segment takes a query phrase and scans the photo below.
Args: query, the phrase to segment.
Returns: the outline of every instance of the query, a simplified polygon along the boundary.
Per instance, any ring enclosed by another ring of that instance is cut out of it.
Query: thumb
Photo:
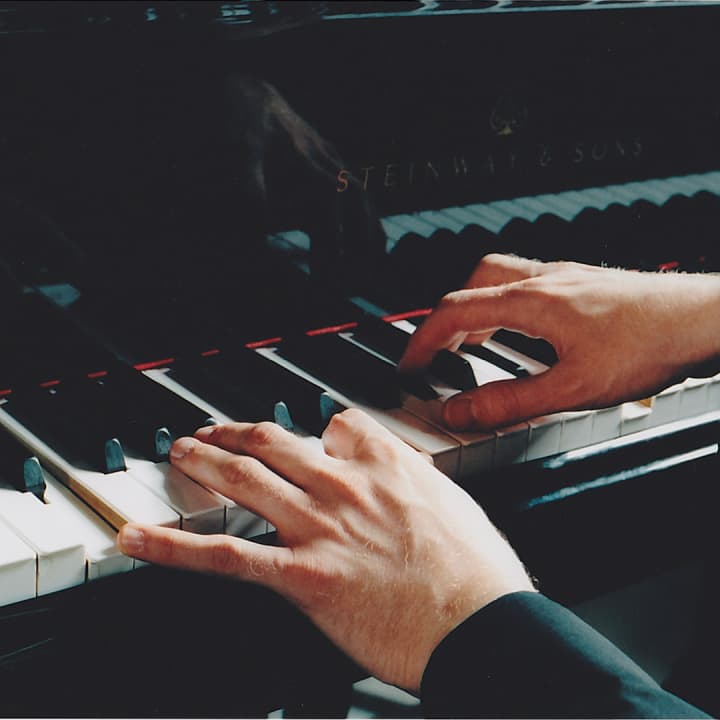
[[[568,394],[568,383],[563,380],[563,374],[558,365],[540,374],[528,377],[490,382],[470,391],[454,395],[445,402],[443,409],[443,420],[449,428],[456,430],[468,430],[472,429],[487,430],[510,425],[517,422],[553,412],[570,409],[574,404]]]

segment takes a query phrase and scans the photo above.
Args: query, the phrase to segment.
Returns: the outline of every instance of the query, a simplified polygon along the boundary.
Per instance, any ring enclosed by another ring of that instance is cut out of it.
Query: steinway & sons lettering
[[[519,172],[538,172],[552,168],[562,169],[593,166],[620,167],[636,161],[642,156],[644,148],[642,140],[638,137],[604,140],[581,140],[570,143],[554,144],[539,144],[485,152],[476,150],[438,155],[434,157],[400,162],[370,164],[354,168],[345,168],[338,171],[336,189],[339,194],[355,189],[376,192],[391,192],[396,189],[406,189],[414,187],[480,181]]]

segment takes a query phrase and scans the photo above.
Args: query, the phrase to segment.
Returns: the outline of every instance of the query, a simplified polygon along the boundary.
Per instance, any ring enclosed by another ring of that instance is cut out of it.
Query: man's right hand
[[[622,401],[643,398],[692,373],[693,368],[720,355],[720,275],[660,274],[602,268],[572,263],[543,263],[517,257],[493,254],[485,257],[474,271],[465,289],[448,294],[411,338],[399,369],[410,372],[427,367],[439,349],[456,349],[463,343],[480,343],[501,327],[548,340],[555,348],[559,360],[550,370],[535,376],[494,382],[450,398],[444,406],[444,421],[453,429],[490,429],[556,411],[605,407]]]

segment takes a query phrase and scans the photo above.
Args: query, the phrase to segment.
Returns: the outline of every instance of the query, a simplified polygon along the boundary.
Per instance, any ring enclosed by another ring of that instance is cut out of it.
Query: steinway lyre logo
[[[528,115],[528,110],[526,105],[516,97],[511,95],[503,95],[498,99],[491,112],[489,121],[492,129],[497,136],[507,136],[512,135],[518,131],[526,122]]]

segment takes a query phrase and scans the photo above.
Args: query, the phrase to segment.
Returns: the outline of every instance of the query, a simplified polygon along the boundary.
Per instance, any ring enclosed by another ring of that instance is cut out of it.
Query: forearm
[[[701,711],[665,691],[618,649],[568,610],[536,593],[515,593],[503,597],[476,613],[446,638],[434,652],[425,672],[422,685],[422,697],[426,716],[442,717],[706,717]]]

